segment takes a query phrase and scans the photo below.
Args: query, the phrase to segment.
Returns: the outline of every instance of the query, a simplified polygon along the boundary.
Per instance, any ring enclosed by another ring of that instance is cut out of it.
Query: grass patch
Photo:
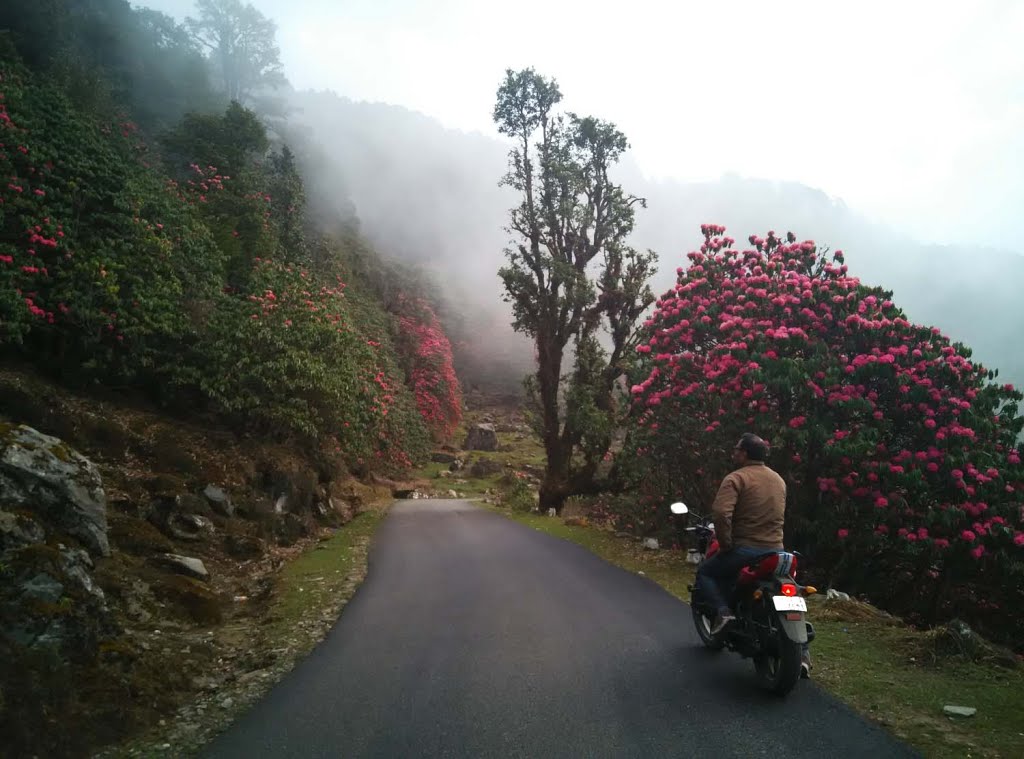
[[[386,515],[386,508],[364,511],[329,538],[287,564],[281,571],[269,613],[269,634],[292,632],[296,624],[308,618],[311,611],[336,608],[353,594],[364,574],[369,541],[377,527]]]
[[[814,679],[827,690],[929,757],[1018,757],[1024,755],[1024,669],[973,663],[949,659],[930,664],[927,655],[929,634],[904,626],[867,621],[815,620],[815,608],[822,609],[824,602],[819,600],[809,611],[818,635],[811,647],[815,665]],[[687,602],[694,571],[680,551],[646,551],[636,542],[593,527],[565,525],[561,519],[494,509],[507,517],[545,533],[579,544],[607,561],[632,572],[642,572],[677,597]],[[973,718],[949,718],[941,711],[946,704],[974,707],[979,711]]]

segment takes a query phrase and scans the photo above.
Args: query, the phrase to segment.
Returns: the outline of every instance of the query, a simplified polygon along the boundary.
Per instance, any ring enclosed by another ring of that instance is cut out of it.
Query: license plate
[[[796,611],[807,612],[807,607],[805,599],[800,597],[778,596],[773,596],[774,606],[777,611]]]

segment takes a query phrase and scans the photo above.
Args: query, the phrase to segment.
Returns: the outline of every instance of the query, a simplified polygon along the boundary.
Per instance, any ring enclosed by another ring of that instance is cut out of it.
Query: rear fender
[[[799,619],[793,620],[787,619],[787,615],[792,616],[797,616],[792,612],[787,612],[783,613],[778,613],[779,626],[787,638],[792,641],[803,644],[809,642],[808,633],[808,627],[803,613],[799,613]]]

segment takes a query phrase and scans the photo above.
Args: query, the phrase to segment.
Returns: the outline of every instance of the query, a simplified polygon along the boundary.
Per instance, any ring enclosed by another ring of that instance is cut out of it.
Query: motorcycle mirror
[[[675,503],[671,504],[670,509],[673,514],[681,515],[688,513],[688,507],[684,503],[680,502]]]

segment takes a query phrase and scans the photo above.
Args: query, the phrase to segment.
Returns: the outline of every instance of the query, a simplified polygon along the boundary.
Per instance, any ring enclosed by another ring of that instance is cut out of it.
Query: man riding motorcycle
[[[696,580],[699,590],[717,609],[717,615],[711,630],[712,635],[717,635],[736,618],[727,601],[733,584],[742,568],[767,551],[783,550],[783,530],[787,489],[785,480],[765,464],[769,449],[768,444],[754,433],[744,433],[733,450],[733,461],[738,467],[723,480],[711,509],[711,513],[720,547],[719,553],[704,561],[699,569]],[[802,659],[802,676],[809,676],[810,658],[805,644]]]

